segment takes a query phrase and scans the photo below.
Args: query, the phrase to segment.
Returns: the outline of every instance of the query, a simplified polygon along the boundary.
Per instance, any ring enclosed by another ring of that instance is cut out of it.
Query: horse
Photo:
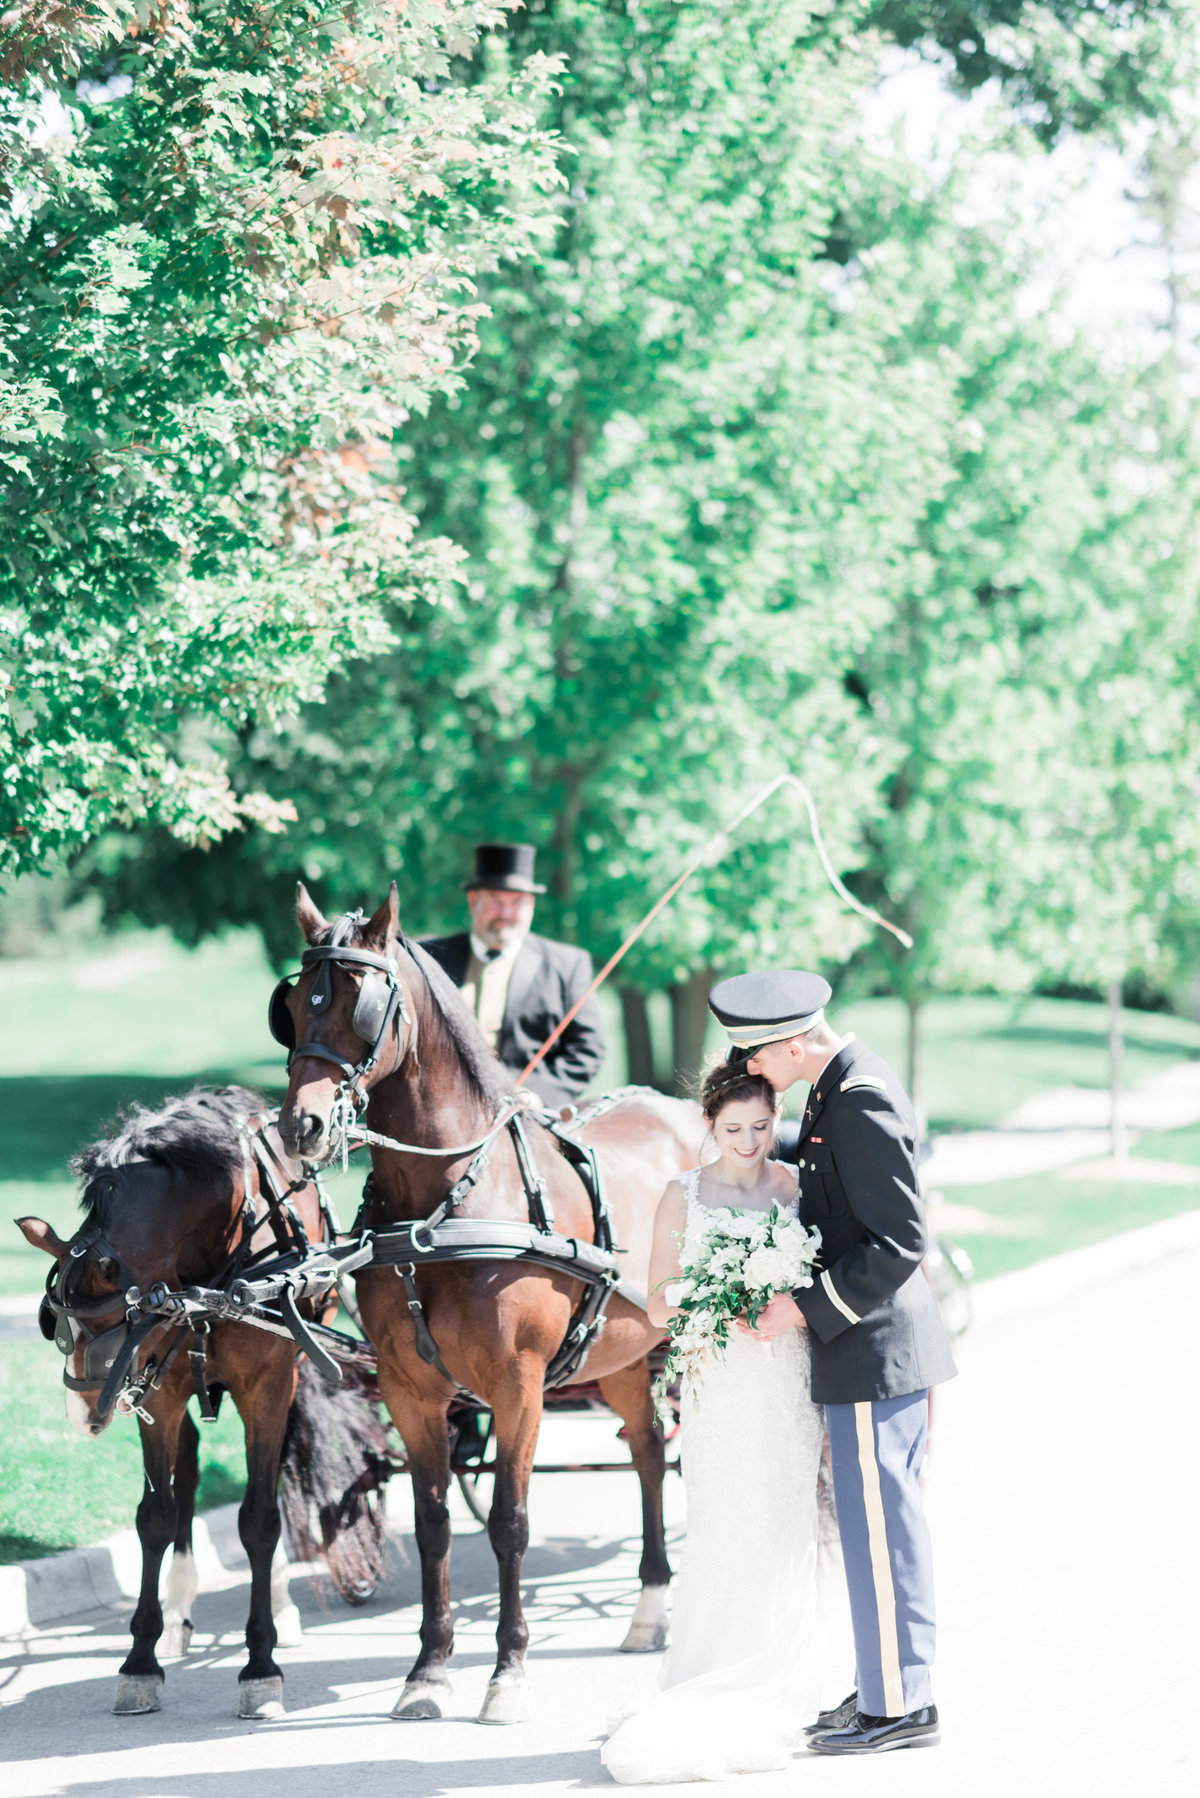
[[[308,946],[296,984],[281,981],[270,1006],[273,1034],[290,1047],[288,1089],[278,1122],[288,1152],[311,1166],[329,1161],[343,1139],[347,1102],[365,1104],[365,1123],[376,1137],[361,1223],[376,1232],[455,1211],[462,1220],[497,1220],[511,1231],[542,1207],[562,1237],[595,1241],[594,1208],[562,1142],[530,1110],[516,1136],[502,1121],[518,1105],[511,1084],[448,977],[401,929],[394,882],[387,899],[367,922],[356,912],[329,924],[302,885],[297,888],[297,919]],[[492,1412],[498,1453],[487,1531],[497,1561],[500,1602],[496,1662],[478,1718],[485,1724],[516,1724],[530,1716],[520,1575],[528,1540],[527,1496],[547,1374],[579,1313],[580,1282],[563,1267],[483,1258],[421,1266],[415,1253],[409,1266],[366,1265],[355,1276],[364,1326],[378,1358],[380,1392],[408,1452],[422,1583],[421,1647],[391,1714],[406,1721],[440,1717],[448,1694],[453,1631],[449,1591],[451,1440],[447,1411],[461,1391],[476,1396]],[[596,1157],[610,1205],[623,1282],[645,1293],[655,1204],[669,1178],[697,1161],[704,1126],[698,1106],[635,1087],[581,1114],[570,1134]],[[663,1520],[664,1446],[651,1395],[647,1355],[662,1335],[640,1306],[616,1292],[586,1358],[586,1375],[621,1418],[642,1496],[641,1592],[623,1651],[651,1651],[665,1643],[668,1567]],[[304,1034],[315,1019],[321,1040]]]
[[[362,1379],[349,1379],[326,1398],[307,1362],[298,1383],[296,1343],[242,1323],[153,1315],[135,1321],[129,1305],[141,1295],[215,1284],[289,1236],[319,1242],[328,1229],[319,1189],[284,1160],[262,1099],[244,1088],[196,1090],[154,1112],[134,1107],[116,1132],[85,1149],[71,1164],[82,1183],[83,1224],[68,1242],[36,1216],[16,1220],[27,1241],[55,1258],[39,1320],[66,1355],[67,1416],[90,1438],[105,1431],[118,1409],[138,1416],[146,1484],[135,1516],[143,1562],[131,1649],[118,1674],[112,1711],[125,1716],[160,1710],[164,1683],[156,1647],[169,1659],[186,1654],[193,1628],[188,1614],[198,1586],[191,1542],[200,1435],[187,1407],[194,1391],[206,1417],[228,1390],[246,1431],[247,1486],[237,1525],[252,1568],[246,1666],[239,1675],[238,1716],[259,1719],[282,1715],[283,1676],[272,1651],[299,1640],[299,1614],[288,1598],[286,1563],[275,1557],[281,1530],[277,1486],[286,1439],[284,1481],[295,1553],[306,1560],[325,1547],[334,1583],[351,1602],[363,1602],[379,1581],[384,1538],[379,1491],[390,1470],[384,1425]],[[159,1594],[163,1556],[173,1543],[165,1617]],[[322,1517],[320,1544],[304,1526],[312,1512]]]

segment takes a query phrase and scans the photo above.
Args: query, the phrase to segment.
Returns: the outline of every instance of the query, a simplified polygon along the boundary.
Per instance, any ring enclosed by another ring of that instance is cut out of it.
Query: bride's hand
[[[806,1320],[790,1293],[779,1292],[770,1299],[760,1315],[756,1326],[751,1326],[744,1315],[737,1319],[736,1328],[760,1340],[770,1341],[776,1339],[792,1329],[806,1327]]]

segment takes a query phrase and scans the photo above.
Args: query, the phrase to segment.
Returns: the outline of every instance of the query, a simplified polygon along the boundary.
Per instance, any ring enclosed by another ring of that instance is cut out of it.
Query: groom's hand
[[[737,1327],[744,1332],[761,1340],[771,1341],[781,1336],[789,1330],[806,1327],[806,1320],[790,1294],[782,1291],[771,1298],[760,1315],[756,1326],[752,1327],[744,1317],[737,1319]]]

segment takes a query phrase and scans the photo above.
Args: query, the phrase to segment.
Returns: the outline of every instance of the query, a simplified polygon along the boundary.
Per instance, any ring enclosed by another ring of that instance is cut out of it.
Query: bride
[[[624,1785],[711,1779],[786,1766],[830,1685],[818,1613],[845,1598],[838,1565],[818,1569],[817,1477],[824,1429],[822,1411],[810,1399],[808,1332],[796,1328],[768,1343],[742,1325],[732,1333],[727,1352],[682,1392],[680,1449],[689,1512],[685,1556],[674,1602],[672,1640],[656,1692],[621,1721],[600,1752],[611,1778]],[[777,1098],[767,1082],[723,1062],[705,1077],[700,1101],[720,1158],[670,1181],[658,1206],[651,1263],[649,1317],[663,1327],[676,1313],[670,1287],[694,1252],[706,1211],[722,1206],[752,1214],[798,1203],[796,1170],[768,1158],[777,1123]]]

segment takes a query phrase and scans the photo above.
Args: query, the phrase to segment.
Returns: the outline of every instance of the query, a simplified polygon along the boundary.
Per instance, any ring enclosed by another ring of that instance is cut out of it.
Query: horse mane
[[[262,1096],[242,1086],[198,1088],[153,1110],[137,1104],[120,1114],[120,1125],[73,1157],[69,1166],[84,1184],[80,1207],[97,1220],[114,1189],[110,1175],[134,1163],[150,1161],[186,1178],[210,1179],[230,1173],[241,1167],[242,1151],[238,1133],[238,1120],[270,1110]]]
[[[463,1002],[459,990],[442,967],[420,944],[405,938],[401,944],[423,975],[441,1025],[479,1099],[495,1111],[512,1095],[513,1087],[508,1072],[491,1051],[474,1016]]]
[[[496,1110],[513,1094],[512,1082],[506,1070],[489,1048],[476,1019],[463,1002],[459,990],[441,966],[421,944],[402,934],[398,937],[398,947],[409,956],[425,980],[432,1002],[435,1021],[441,1028],[473,1093],[486,1108]],[[335,924],[329,923],[312,938],[312,946],[326,946],[332,938]],[[352,945],[361,947],[364,920],[356,919]]]

